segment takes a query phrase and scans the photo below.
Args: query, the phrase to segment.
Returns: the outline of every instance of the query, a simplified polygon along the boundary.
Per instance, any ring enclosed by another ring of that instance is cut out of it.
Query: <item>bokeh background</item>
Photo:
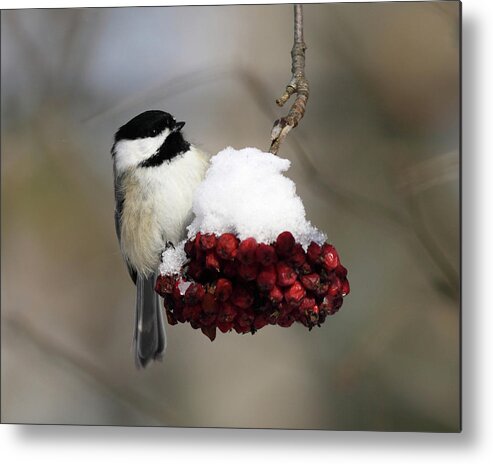
[[[459,101],[460,4],[448,2],[304,5],[307,75],[312,88],[306,116],[285,142],[280,154],[293,162],[288,174],[296,183],[310,219],[336,245],[349,272],[351,291],[340,312],[319,329],[267,327],[255,335],[219,334],[214,343],[187,325],[168,327],[168,350],[164,361],[137,372],[131,350],[135,291],[122,262],[113,228],[113,199],[110,148],[115,130],[144,109],[163,109],[186,121],[186,136],[213,154],[226,146],[268,148],[272,122],[286,111],[274,104],[290,77],[292,34],[292,5],[2,11],[1,18],[1,388],[1,416],[2,422],[377,430],[457,431],[460,427],[459,184]]]

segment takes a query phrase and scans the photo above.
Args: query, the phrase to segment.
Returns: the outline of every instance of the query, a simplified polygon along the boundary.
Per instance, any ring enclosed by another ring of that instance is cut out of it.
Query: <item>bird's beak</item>
[[[176,122],[173,128],[173,132],[177,132],[181,130],[184,127],[185,123],[186,122]]]

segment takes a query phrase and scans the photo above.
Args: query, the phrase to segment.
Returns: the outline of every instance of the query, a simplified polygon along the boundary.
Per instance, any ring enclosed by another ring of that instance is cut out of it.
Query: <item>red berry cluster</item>
[[[319,245],[313,241],[305,252],[290,232],[282,232],[273,244],[258,243],[253,237],[240,241],[235,235],[226,233],[219,236],[199,233],[185,244],[185,252],[189,260],[182,270],[182,276],[159,276],[155,289],[164,299],[168,321],[171,325],[187,322],[194,328],[199,328],[213,341],[218,327],[223,334],[233,329],[238,333],[254,332],[269,324],[290,327],[296,320],[309,328],[323,323],[328,315],[336,313],[342,305],[343,297],[349,293],[347,270],[342,266],[336,249],[330,244]],[[184,292],[183,282],[190,283]]]

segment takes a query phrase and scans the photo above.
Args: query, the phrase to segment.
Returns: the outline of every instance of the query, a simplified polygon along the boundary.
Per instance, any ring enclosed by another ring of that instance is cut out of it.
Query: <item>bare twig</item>
[[[303,10],[301,4],[294,4],[294,41],[291,53],[292,61],[292,77],[283,94],[276,102],[281,107],[286,103],[293,94],[296,94],[296,98],[287,115],[275,121],[271,134],[271,143],[270,152],[274,154],[278,153],[280,145],[292,128],[297,126],[299,122],[303,117],[309,95],[309,86],[305,76],[305,53],[306,47],[303,37]]]

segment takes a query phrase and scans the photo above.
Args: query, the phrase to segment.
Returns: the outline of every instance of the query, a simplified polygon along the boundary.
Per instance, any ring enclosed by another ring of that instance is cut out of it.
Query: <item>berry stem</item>
[[[303,118],[309,94],[309,86],[305,76],[305,53],[306,47],[303,37],[303,10],[301,4],[294,4],[294,41],[291,53],[292,61],[292,77],[282,96],[275,101],[281,108],[289,99],[293,94],[297,95],[287,115],[275,121],[274,125],[271,132],[271,141],[270,152],[274,154],[278,153],[280,145],[290,131],[292,129],[298,125],[299,121]]]

